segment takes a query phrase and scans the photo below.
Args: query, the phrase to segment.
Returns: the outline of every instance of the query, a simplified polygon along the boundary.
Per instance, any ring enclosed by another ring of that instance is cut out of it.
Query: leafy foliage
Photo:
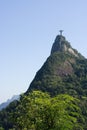
[[[39,130],[73,130],[81,125],[78,119],[82,119],[81,115],[81,111],[78,105],[79,100],[68,95],[64,95],[62,94],[57,96],[53,98],[52,98],[46,93],[45,93],[38,91],[34,91],[27,96],[23,96],[18,106],[17,106],[15,114],[13,114],[13,119],[15,123],[16,129],[20,129],[19,130],[23,129],[30,130],[28,129]]]
[[[66,94],[61,94],[54,97],[50,97],[50,95],[46,93],[39,91],[33,91],[33,92],[27,95],[21,95],[21,98],[19,102],[14,109],[14,112],[10,110],[12,110],[11,106],[7,109],[3,111],[2,112],[2,113],[5,112],[9,114],[3,118],[7,120],[7,125],[4,125],[3,123],[2,127],[6,130],[43,130],[74,130],[76,129],[83,130],[83,128],[84,118],[83,118],[81,110],[79,104],[80,102],[81,101],[73,97]],[[12,123],[11,124],[11,125],[8,124]],[[9,121],[8,119],[9,117]],[[3,122],[4,124],[4,121]]]
[[[83,95],[86,96],[87,94],[87,64],[87,60],[84,58],[78,58],[68,53],[58,52],[56,53],[55,53],[49,57],[42,67],[37,73],[34,79],[30,85],[30,86],[26,93],[33,90],[40,90],[44,92],[48,92],[53,96],[58,95],[56,94],[66,93],[72,95],[76,97],[79,97]]]
[[[74,49],[71,46],[69,42],[67,42],[63,36],[57,36],[55,42],[51,51],[51,54],[46,61],[42,67],[37,73],[30,86],[25,94],[21,95],[20,101],[16,101],[11,103],[7,108],[0,111],[0,130],[52,130],[87,130],[87,59],[86,59]]]

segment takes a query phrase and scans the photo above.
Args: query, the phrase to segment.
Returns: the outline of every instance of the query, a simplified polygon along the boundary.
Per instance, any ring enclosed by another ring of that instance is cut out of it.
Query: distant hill
[[[16,100],[19,100],[20,96],[19,95],[15,95],[10,99],[9,99],[5,102],[1,104],[0,105],[0,110],[2,110],[2,109],[7,107],[10,103]]]

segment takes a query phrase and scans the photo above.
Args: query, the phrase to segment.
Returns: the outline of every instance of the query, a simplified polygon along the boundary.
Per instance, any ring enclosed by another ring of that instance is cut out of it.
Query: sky
[[[26,92],[37,71],[39,70],[50,54],[51,48],[56,36],[59,34],[59,30],[62,29],[64,30],[63,34],[70,43],[71,43],[72,47],[76,49],[83,55],[87,58],[87,4],[87,0],[0,0],[0,103],[1,103],[12,97],[14,95],[20,94]]]

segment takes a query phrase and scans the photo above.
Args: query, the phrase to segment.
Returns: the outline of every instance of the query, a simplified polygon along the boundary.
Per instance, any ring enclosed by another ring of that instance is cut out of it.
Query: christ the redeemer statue
[[[59,30],[61,37],[62,35],[63,30]]]

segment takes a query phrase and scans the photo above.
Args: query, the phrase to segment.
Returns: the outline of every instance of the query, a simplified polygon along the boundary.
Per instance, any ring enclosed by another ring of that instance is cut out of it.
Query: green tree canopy
[[[75,128],[79,128],[80,125],[79,124],[78,119],[82,118],[81,115],[81,111],[78,105],[79,100],[68,95],[64,94],[59,95],[53,98],[50,97],[49,94],[41,92],[42,91],[33,91],[33,92],[26,96],[24,95],[22,96],[19,104],[16,110],[15,114],[13,114],[13,119],[15,123],[16,129],[23,130],[21,129],[32,130],[67,130],[75,130]],[[82,130],[81,127],[80,128]]]

